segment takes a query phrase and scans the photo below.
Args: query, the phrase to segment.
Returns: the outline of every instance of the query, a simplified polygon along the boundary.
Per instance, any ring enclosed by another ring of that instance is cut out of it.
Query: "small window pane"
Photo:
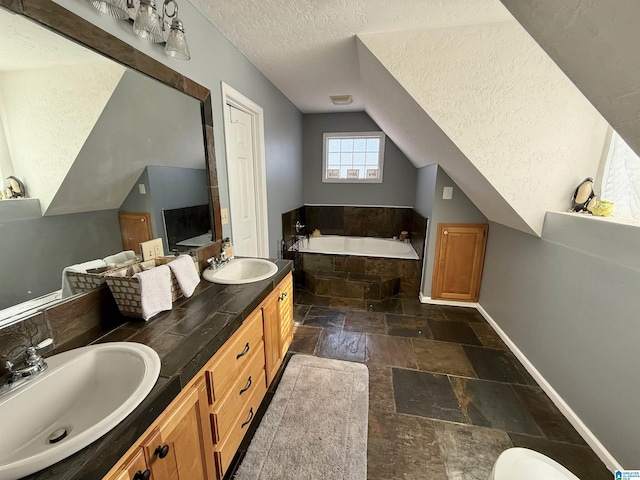
[[[340,156],[340,162],[341,166],[351,166],[353,161],[353,154],[349,152],[350,153],[341,153]]]
[[[378,153],[366,153],[366,165],[371,166],[378,166],[378,163],[379,157]]]
[[[331,152],[340,152],[340,139],[328,139],[328,151]]]
[[[342,179],[346,179],[347,177],[347,170],[351,168],[350,166],[344,166],[340,168],[340,178]]]
[[[367,139],[367,149],[366,147],[367,152],[378,152],[379,150],[379,146],[380,142],[377,138],[375,139]]]
[[[365,153],[354,153],[353,156],[353,164],[356,165],[365,165]]]
[[[329,167],[330,166],[339,166],[340,162],[340,154],[338,153],[329,153],[327,158]]]
[[[366,139],[362,138],[357,138],[359,139],[354,139],[354,146],[353,151],[356,152],[365,152],[366,150]]]
[[[354,142],[353,139],[341,139],[341,152],[352,152],[353,150],[353,146]]]

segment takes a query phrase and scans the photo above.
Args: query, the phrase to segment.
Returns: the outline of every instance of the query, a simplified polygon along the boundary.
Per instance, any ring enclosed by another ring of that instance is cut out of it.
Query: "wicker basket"
[[[87,292],[99,287],[105,283],[105,276],[114,270],[113,267],[112,269],[108,269],[98,273],[86,272],[79,272],[67,271],[66,276],[72,288],[73,293],[77,294]]]
[[[107,283],[122,315],[130,317],[142,318],[140,287],[138,279],[133,277],[133,275],[143,270],[143,267],[150,267],[167,264],[170,260],[157,258],[114,270],[110,271],[105,277]],[[173,272],[171,272],[171,284],[172,302],[174,302],[183,295]]]

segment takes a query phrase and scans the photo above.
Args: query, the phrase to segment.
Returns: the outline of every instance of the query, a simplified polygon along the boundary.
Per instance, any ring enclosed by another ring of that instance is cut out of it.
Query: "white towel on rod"
[[[139,279],[141,302],[142,316],[145,321],[160,312],[172,309],[171,276],[171,271],[165,264],[151,269],[134,274],[133,277]]]
[[[185,297],[189,298],[193,293],[200,280],[199,276],[192,257],[188,255],[181,255],[168,263],[168,265],[176,278],[182,292]]]

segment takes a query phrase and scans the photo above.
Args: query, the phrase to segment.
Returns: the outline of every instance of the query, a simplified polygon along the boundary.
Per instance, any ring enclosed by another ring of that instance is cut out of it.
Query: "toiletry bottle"
[[[223,240],[222,251],[224,252],[227,259],[231,260],[234,258],[233,251],[233,247],[230,241],[229,237],[228,237]]]

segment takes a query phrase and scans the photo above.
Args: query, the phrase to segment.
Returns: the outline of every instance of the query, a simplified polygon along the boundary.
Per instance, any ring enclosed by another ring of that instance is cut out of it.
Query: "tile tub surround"
[[[423,258],[426,233],[427,220],[411,208],[383,207],[322,206],[304,206],[282,214],[282,237],[289,248],[292,237],[298,234],[312,234],[317,228],[323,235],[338,235],[387,238],[400,235],[401,231],[405,230],[409,232],[412,245],[418,254],[419,258]],[[302,232],[296,232],[295,226],[297,220],[306,227]]]
[[[413,260],[395,259],[349,255],[338,255],[307,253],[300,254],[304,280],[307,290],[319,296],[338,297],[364,300],[362,299],[380,300],[398,294],[418,296],[420,284],[422,265],[422,260]]]
[[[161,357],[161,370],[159,379],[152,391],[137,409],[110,432],[84,449],[50,467],[25,478],[29,480],[73,480],[100,479],[120,458],[185,386],[225,342],[240,326],[244,320],[291,270],[291,261],[277,260],[278,272],[270,279],[250,284],[225,286],[201,281],[192,297],[188,299],[182,298],[174,303],[173,310],[159,314],[147,322],[120,317],[119,325],[110,327],[105,325],[92,328],[56,347],[52,354],[93,343],[100,343],[112,341],[130,341],[143,343],[153,348]],[[42,323],[24,324],[23,336],[38,334],[37,325],[44,328]]]
[[[436,478],[486,480],[496,459],[502,451],[513,446],[532,448],[558,461],[583,480],[609,480],[612,475],[506,347],[475,309],[421,304],[417,299],[400,297],[362,303],[355,307],[335,306],[334,300],[312,295],[306,291],[296,291],[295,296],[295,329],[291,351],[367,363],[370,376],[368,455],[368,480],[411,478],[415,480]]]

